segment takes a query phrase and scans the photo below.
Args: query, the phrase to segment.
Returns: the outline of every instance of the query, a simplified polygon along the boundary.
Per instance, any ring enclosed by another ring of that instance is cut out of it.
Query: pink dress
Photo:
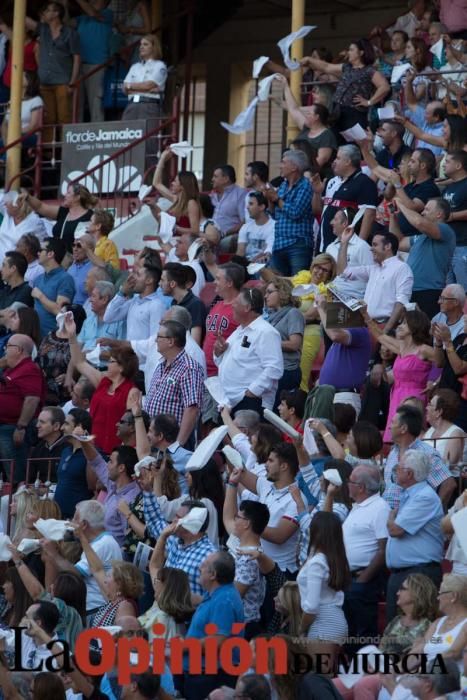
[[[394,415],[398,407],[402,401],[410,396],[416,396],[426,403],[426,395],[422,393],[425,390],[431,369],[431,362],[421,359],[416,355],[411,354],[403,357],[397,356],[393,367],[394,383],[391,390],[389,412],[384,437],[384,442],[392,442],[390,426]]]

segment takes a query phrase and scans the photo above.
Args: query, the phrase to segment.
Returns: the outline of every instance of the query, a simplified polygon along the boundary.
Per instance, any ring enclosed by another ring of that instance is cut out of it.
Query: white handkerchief
[[[179,157],[183,158],[187,158],[189,154],[193,151],[193,146],[187,141],[182,141],[180,142],[174,143],[169,146],[170,150]]]
[[[11,552],[8,550],[7,545],[11,545],[11,538],[7,535],[0,535],[0,561],[10,561],[12,557]]]
[[[308,421],[306,421],[305,424],[303,438],[303,444],[310,457],[319,452],[314,436],[313,431],[309,425]]]
[[[17,550],[27,555],[28,554],[40,548],[39,540],[31,538],[23,538],[19,544]]]
[[[56,319],[57,325],[59,331],[62,331],[64,327],[64,323],[67,312],[61,312],[56,315]]]
[[[9,191],[3,195],[3,201],[5,204],[8,203],[15,205],[17,201],[19,195],[18,191],[14,190],[10,190],[12,191]]]
[[[134,473],[138,478],[141,474],[141,469],[145,468],[146,469],[150,469],[151,465],[155,464],[157,461],[154,456],[148,455],[136,463],[134,469]]]
[[[360,124],[357,123],[350,128],[341,132],[341,134],[347,142],[352,143],[359,140],[363,140],[367,138],[367,134]]]
[[[441,61],[444,48],[444,44],[443,39],[439,39],[435,44],[430,47],[430,52],[436,56],[439,61]]]
[[[266,101],[269,97],[270,92],[272,83],[279,74],[275,73],[261,80],[258,85],[258,92],[257,94],[259,101]]]
[[[314,292],[319,293],[318,287],[311,283],[309,284],[297,285],[292,291],[292,296],[296,297],[300,297],[305,296]]]
[[[146,185],[142,185],[139,190],[138,194],[138,198],[141,202],[145,199],[144,198],[148,196],[152,190],[152,186]]]
[[[336,486],[341,486],[342,484],[342,480],[340,475],[337,469],[330,469],[323,471],[323,477],[332,484]]]
[[[166,198],[162,197],[161,196],[158,200],[157,198],[156,206],[163,212],[170,210],[173,205],[172,201]]]
[[[226,397],[221,383],[218,375],[207,378],[208,379],[204,380],[204,384],[210,394],[216,403],[221,406],[228,406],[229,403]]]
[[[412,68],[411,63],[401,64],[403,65],[394,66],[391,75],[391,83],[393,84],[397,83],[408,70]]]
[[[355,228],[356,224],[361,220],[364,215],[367,208],[368,208],[367,205],[361,205],[358,210],[358,211],[353,220],[351,226],[350,224],[351,228]]]
[[[395,114],[394,107],[392,106],[386,106],[388,107],[379,108],[377,111],[379,120],[392,119],[394,118]]]
[[[65,533],[69,530],[74,530],[73,525],[68,521],[53,519],[43,519],[41,518],[36,521],[35,526],[38,531],[48,540],[57,541],[63,540]]]
[[[243,469],[244,465],[243,460],[239,452],[234,448],[229,445],[225,445],[221,450],[227,459],[232,465],[235,469]]]
[[[309,33],[317,27],[305,25],[300,28],[299,30],[288,35],[279,41],[277,45],[281,51],[286,67],[293,71],[300,68],[300,63],[291,59],[289,54],[289,50],[294,41],[305,37]]]
[[[252,262],[247,266],[247,270],[250,275],[254,275],[266,266],[266,263],[254,263]]]
[[[189,247],[187,251],[188,258],[191,263],[196,257],[198,253],[200,247],[203,245],[204,241],[200,238],[193,241],[193,242]]]
[[[74,239],[76,240],[80,238],[86,234],[87,233],[87,229],[88,223],[86,222],[80,222],[76,227],[74,234]]]
[[[201,528],[205,522],[208,513],[207,508],[201,508],[193,507],[189,512],[189,513],[178,521],[178,524],[188,531],[192,534],[197,534],[200,532]]]
[[[232,125],[225,122],[220,122],[221,126],[233,134],[239,134],[250,130],[253,128],[256,109],[258,102],[258,97],[255,97],[250,103],[235,119]]]
[[[99,366],[101,361],[100,360],[100,356],[101,348],[100,344],[97,344],[95,348],[92,350],[86,353],[86,360],[91,364]]]
[[[264,65],[269,61],[269,57],[265,56],[261,56],[253,62],[253,66],[252,77],[255,79],[257,79]]]
[[[176,217],[173,216],[164,211],[161,211],[160,216],[159,231],[159,235],[164,243],[169,242],[174,232],[174,228],[176,224]]]

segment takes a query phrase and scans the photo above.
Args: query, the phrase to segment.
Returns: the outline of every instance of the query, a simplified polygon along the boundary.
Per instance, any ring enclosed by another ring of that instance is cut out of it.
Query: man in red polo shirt
[[[34,347],[32,339],[28,336],[20,334],[16,334],[9,339],[6,346],[5,355],[7,367],[0,381],[0,459],[5,460],[15,459],[14,483],[19,483],[25,476],[25,468],[27,455],[26,436],[26,429],[32,419],[38,415],[40,408],[44,403],[46,387],[42,370],[31,359]],[[8,474],[9,464],[4,462],[2,466]]]

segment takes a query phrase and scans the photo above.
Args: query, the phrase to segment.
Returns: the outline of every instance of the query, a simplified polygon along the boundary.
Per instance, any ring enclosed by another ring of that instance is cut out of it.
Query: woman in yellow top
[[[81,241],[83,247],[86,251],[89,260],[95,265],[99,267],[112,266],[115,270],[120,270],[120,263],[118,250],[114,242],[109,240],[108,236],[112,230],[114,225],[114,217],[109,211],[99,208],[94,211],[87,228],[87,232],[92,235],[95,241],[95,247],[94,251],[86,244],[85,240]]]
[[[318,309],[314,304],[315,294],[312,292],[301,297],[300,309],[304,316],[306,324],[305,328],[301,360],[301,368],[302,376],[300,389],[308,393],[309,389],[308,385],[313,363],[319,351],[322,337]],[[310,269],[298,272],[291,280],[294,287],[306,284],[313,284],[317,286],[326,285],[335,278],[337,269],[335,260],[331,255],[324,253],[314,257]]]

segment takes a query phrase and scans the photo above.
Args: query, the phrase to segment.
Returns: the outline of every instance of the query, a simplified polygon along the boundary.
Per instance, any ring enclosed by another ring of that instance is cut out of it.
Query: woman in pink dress
[[[385,335],[375,322],[367,317],[367,324],[371,333],[382,345],[393,352],[397,353],[397,357],[393,367],[393,376],[394,380],[391,391],[388,417],[385,432],[383,438],[384,442],[391,442],[391,432],[390,428],[393,417],[400,403],[409,396],[417,396],[426,404],[426,396],[425,392],[433,358],[433,349],[430,343],[430,320],[424,312],[417,310],[406,312],[405,316],[396,330],[396,338]]]

